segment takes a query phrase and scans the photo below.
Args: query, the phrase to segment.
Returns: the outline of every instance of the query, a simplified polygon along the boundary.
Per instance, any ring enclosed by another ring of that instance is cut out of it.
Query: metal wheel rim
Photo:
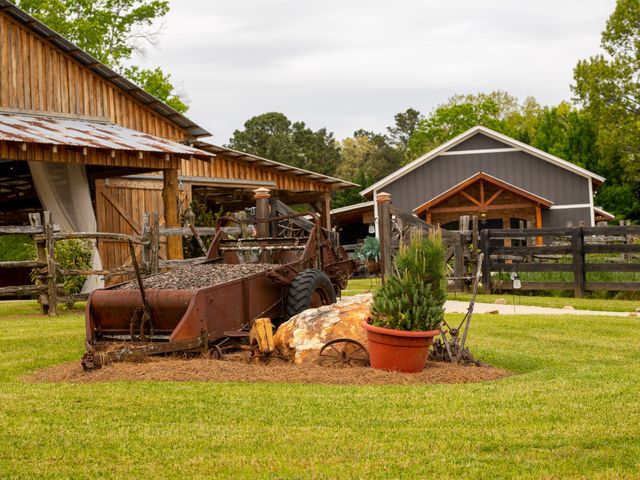
[[[319,365],[327,367],[355,367],[360,366],[364,367],[369,366],[369,358],[367,349],[359,342],[353,339],[344,338],[333,340],[325,344],[320,351],[318,361]]]

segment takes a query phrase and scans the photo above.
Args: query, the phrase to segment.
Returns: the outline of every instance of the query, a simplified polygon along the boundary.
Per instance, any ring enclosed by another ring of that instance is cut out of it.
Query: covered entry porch
[[[551,201],[526,191],[500,179],[480,171],[474,175],[414,209],[414,213],[430,224],[438,224],[447,229],[458,229],[459,218],[464,215],[477,215],[479,220],[480,228],[515,228],[530,227],[539,228],[543,227],[542,218],[543,209],[547,209],[554,205]]]

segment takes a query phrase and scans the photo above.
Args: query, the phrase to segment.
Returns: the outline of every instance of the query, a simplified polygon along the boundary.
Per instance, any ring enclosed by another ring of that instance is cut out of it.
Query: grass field
[[[512,377],[484,384],[362,387],[278,384],[123,382],[104,384],[29,384],[20,377],[44,366],[78,360],[83,350],[83,321],[80,313],[69,313],[54,319],[39,316],[33,303],[0,304],[0,478],[390,478],[566,478],[640,478],[640,343],[640,319],[624,318],[477,316],[470,338],[473,351],[483,360],[517,373]]]
[[[626,300],[591,298],[586,298],[578,299],[570,297],[548,296],[537,296],[517,295],[514,297],[511,293],[489,295],[477,294],[477,302],[494,303],[497,298],[506,299],[508,304],[525,305],[559,308],[569,305],[577,309],[616,312],[635,312],[637,308],[640,308],[640,300]],[[342,291],[344,296],[350,296],[373,290],[379,285],[379,281],[375,279],[351,279],[346,290]],[[449,298],[453,300],[469,301],[472,295],[465,293],[450,293]]]

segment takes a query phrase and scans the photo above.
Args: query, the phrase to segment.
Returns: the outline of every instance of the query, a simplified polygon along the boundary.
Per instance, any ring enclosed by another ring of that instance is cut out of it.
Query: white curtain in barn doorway
[[[96,217],[92,206],[88,181],[85,166],[80,164],[60,164],[28,161],[35,188],[43,208],[51,212],[53,221],[59,225],[63,231],[72,232],[97,232],[97,226]],[[82,293],[90,292],[98,288],[104,287],[104,280],[99,276],[93,275],[88,277],[82,289]],[[94,241],[91,261],[92,269],[101,270],[102,264],[98,250]]]

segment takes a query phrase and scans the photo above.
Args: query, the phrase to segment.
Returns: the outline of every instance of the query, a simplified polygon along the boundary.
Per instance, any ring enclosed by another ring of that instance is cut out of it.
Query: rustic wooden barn
[[[49,28],[6,0],[0,0],[0,224],[28,224],[28,213],[43,210],[29,168],[29,162],[84,165],[97,215],[98,230],[129,233],[139,230],[143,210],[161,212],[163,225],[179,226],[181,210],[195,192],[208,202],[230,207],[248,202],[250,190],[263,186],[270,188],[285,201],[318,204],[328,226],[330,192],[353,184],[199,141],[210,133],[107,67]],[[106,259],[105,267],[118,266],[129,259],[125,247],[102,242],[99,246]],[[173,237],[167,240],[166,257],[172,259],[182,257],[181,239]]]
[[[145,92],[6,0],[0,0],[0,157],[2,173],[0,187],[0,221],[14,223],[18,221],[26,222],[27,214],[41,207],[29,174],[28,161],[85,165],[90,183],[102,177],[156,171],[162,171],[166,224],[177,225],[179,221],[174,199],[178,193],[178,171],[182,159],[209,158],[210,154],[182,144],[210,134],[199,126]],[[173,242],[172,251],[177,255],[182,251],[178,242]]]

